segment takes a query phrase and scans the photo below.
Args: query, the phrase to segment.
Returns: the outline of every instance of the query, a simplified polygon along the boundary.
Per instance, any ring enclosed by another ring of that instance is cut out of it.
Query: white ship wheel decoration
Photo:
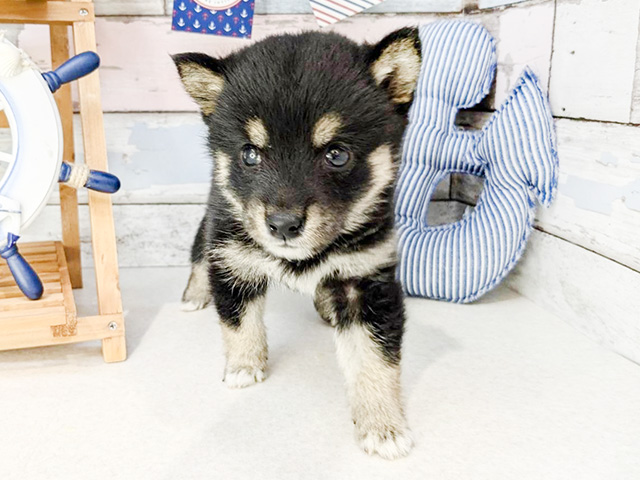
[[[52,72],[41,73],[27,55],[0,35],[0,108],[8,119],[11,135],[11,152],[0,152],[0,256],[6,260],[18,286],[28,298],[35,300],[42,296],[43,286],[36,273],[19,253],[16,243],[20,234],[35,218],[45,205],[56,181],[77,188],[83,187],[106,193],[114,193],[121,187],[118,178],[109,173],[91,170],[84,164],[69,164],[62,161],[63,143],[62,129],[58,109],[52,94],[63,84],[75,80],[92,72],[99,66],[99,56],[93,52],[80,53]]]

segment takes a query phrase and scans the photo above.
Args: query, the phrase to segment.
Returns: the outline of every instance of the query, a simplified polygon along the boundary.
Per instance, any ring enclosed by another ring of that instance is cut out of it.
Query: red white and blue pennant
[[[174,0],[172,30],[245,38],[251,38],[254,9],[254,0]]]
[[[317,21],[320,26],[325,26],[330,25],[361,12],[382,2],[384,0],[309,0]]]

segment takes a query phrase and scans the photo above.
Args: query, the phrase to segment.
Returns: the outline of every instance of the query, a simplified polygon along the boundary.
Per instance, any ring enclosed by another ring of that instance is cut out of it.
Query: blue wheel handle
[[[97,69],[100,63],[99,57],[95,52],[87,51],[74,56],[62,64],[55,71],[46,72],[42,74],[52,93],[58,90],[62,84],[68,83],[84,76],[92,72]]]
[[[22,256],[19,252],[16,245],[12,245],[0,251],[0,256],[6,260],[10,270],[18,286],[25,296],[32,300],[38,300],[43,295],[43,286],[41,281],[34,270]]]
[[[89,176],[84,186],[85,187],[95,191],[106,193],[114,193],[118,191],[121,185],[119,178],[112,174],[106,172],[94,170],[90,170]],[[59,182],[64,183],[68,181],[71,175],[73,168],[73,166],[66,162],[62,162],[59,178]]]
[[[116,193],[120,188],[121,184],[118,177],[109,173],[101,171],[91,170],[89,177],[85,185],[86,188],[105,193]]]

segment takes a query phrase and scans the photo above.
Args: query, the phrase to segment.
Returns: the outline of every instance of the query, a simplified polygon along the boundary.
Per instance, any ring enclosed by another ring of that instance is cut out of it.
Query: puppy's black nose
[[[303,218],[294,214],[288,213],[275,213],[267,216],[266,221],[267,226],[273,236],[279,239],[292,239],[300,235],[303,229]]]

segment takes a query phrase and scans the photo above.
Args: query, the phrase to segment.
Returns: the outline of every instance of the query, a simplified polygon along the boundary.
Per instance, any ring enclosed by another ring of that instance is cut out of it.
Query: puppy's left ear
[[[210,115],[215,109],[218,98],[222,91],[225,83],[224,76],[225,69],[224,64],[224,60],[217,59],[201,53],[195,53],[192,52],[173,55],[171,56],[177,68],[186,91],[196,102],[205,116]]]
[[[377,85],[387,90],[390,99],[394,104],[405,105],[412,101],[413,95],[420,72],[421,62],[421,46],[418,28],[403,28],[388,35],[377,44],[371,47],[369,59],[371,72]]]

